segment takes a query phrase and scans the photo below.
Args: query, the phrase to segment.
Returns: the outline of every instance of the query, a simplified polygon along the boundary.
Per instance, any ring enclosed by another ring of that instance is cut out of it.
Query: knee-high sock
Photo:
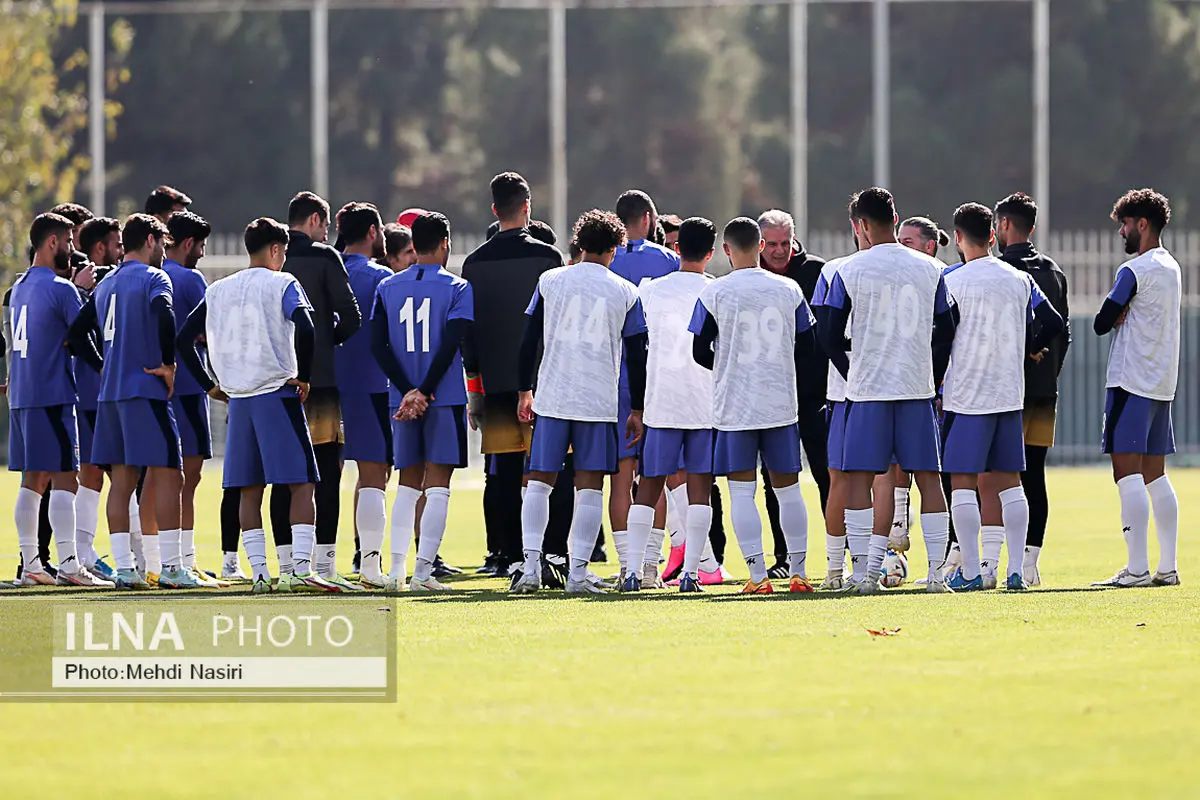
[[[604,513],[603,491],[595,489],[576,489],[571,534],[571,551],[569,580],[574,581],[584,581],[587,576],[589,560],[595,547]]]
[[[1133,474],[1118,480],[1117,485],[1121,503],[1121,518],[1124,536],[1127,546],[1127,568],[1132,574],[1139,575],[1149,572],[1148,549],[1148,530],[1150,511],[1150,503],[1142,474]]]
[[[643,565],[657,567],[662,551],[663,542],[666,537],[666,531],[662,529],[652,528],[646,547],[643,551]]]
[[[845,536],[834,536],[826,533],[827,575],[831,577],[839,577],[843,575],[845,559],[845,552],[847,545],[847,540]]]
[[[403,583],[407,576],[407,557],[415,532],[417,503],[422,493],[418,489],[399,485],[392,509],[390,548],[392,558],[390,577]]]
[[[14,520],[18,535],[18,541],[22,557],[22,573],[40,572],[44,569],[39,555],[38,540],[38,530],[41,500],[41,495],[31,489],[21,487],[18,492],[14,507]]]
[[[50,544],[54,539],[52,526],[49,515],[49,499],[50,493],[48,489],[41,497],[38,526],[38,537],[39,557],[45,564],[50,562]]]
[[[422,533],[418,546],[417,562],[414,571],[414,578],[418,580],[427,580],[431,575],[432,569],[445,533],[450,493],[450,489],[443,487],[431,487],[425,490],[426,502],[422,518]]]
[[[1006,537],[1006,530],[1004,525],[997,526],[983,525],[981,529],[981,571],[999,570],[1001,551],[1004,545]]]
[[[77,555],[83,564],[90,567],[98,558],[94,545],[95,534],[98,524],[100,493],[84,486],[80,486],[75,496],[76,520],[76,531],[75,535]]]
[[[144,544],[140,514],[140,505],[136,491],[130,498],[130,545],[136,568],[140,571],[145,572],[147,568],[144,548]]]
[[[762,535],[762,521],[755,501],[756,481],[739,481],[729,480],[730,507],[735,536],[749,570],[751,581],[760,582],[766,579],[767,569],[764,558]]]
[[[269,580],[270,576],[267,566],[265,532],[261,528],[245,531],[242,537],[244,545],[253,574],[254,580]]]
[[[964,578],[969,580],[979,576],[981,571],[979,541],[981,522],[980,510],[976,493],[971,490],[953,490],[952,494],[951,509],[954,525],[962,555],[962,570]]]
[[[867,574],[868,578],[875,581],[879,580],[882,570],[882,565],[888,549],[888,539],[887,535],[876,535],[872,534],[869,544],[867,570]]]
[[[673,489],[667,490],[665,494],[667,502],[667,530],[670,536],[672,549],[685,544],[687,525],[687,513],[689,509],[689,503],[686,482]]]
[[[908,514],[908,507],[910,491],[909,487],[896,487],[893,492],[894,498],[894,506],[892,526],[892,530],[897,533],[903,533],[907,532],[909,515]]]
[[[527,485],[522,505],[522,543],[525,560],[523,570],[525,574],[531,576],[539,574],[541,553],[550,511],[550,495],[553,490],[551,485],[530,479]]]
[[[946,559],[949,546],[949,532],[950,514],[946,512],[932,512],[920,514],[921,527],[927,551],[929,570],[927,579],[932,581],[941,579],[941,569]]]
[[[686,529],[684,559],[682,570],[695,577],[708,548],[707,541],[713,513],[711,505],[688,505],[686,517]]]
[[[852,580],[859,582],[865,580],[868,575],[868,559],[874,519],[873,508],[869,507],[865,509],[845,509],[844,514],[846,534],[851,556],[852,572]]]
[[[1007,574],[1023,574],[1024,552],[1028,533],[1030,510],[1027,498],[1022,487],[1018,486],[1000,492],[999,497],[1002,507],[1002,516],[1008,555],[1008,567]]]
[[[305,575],[313,572],[313,552],[315,545],[315,526],[310,524],[291,524],[293,570],[296,575]]]
[[[341,456],[341,446],[336,442],[314,445],[314,452],[319,478],[315,488],[316,540],[317,544],[330,545],[336,542],[340,510],[340,482],[342,469]],[[326,555],[318,551],[318,556]]]
[[[779,506],[780,523],[787,548],[790,572],[794,576],[806,577],[806,556],[808,536],[808,517],[799,482],[790,486],[774,489]]]
[[[382,549],[387,526],[385,489],[365,488],[360,489],[356,517],[357,528],[359,532],[361,557],[360,568],[364,576],[377,580],[382,579]]]
[[[231,487],[223,490],[220,512],[221,542],[222,552],[227,555],[233,553],[236,557],[241,532],[240,523],[240,506],[241,488]]]
[[[1155,523],[1156,533],[1160,548],[1160,559],[1157,571],[1161,573],[1168,573],[1176,570],[1177,566],[1176,560],[1179,510],[1177,497],[1169,478],[1165,474],[1146,485],[1152,507]]]
[[[648,544],[650,540],[655,510],[653,506],[642,505],[634,503],[630,508],[627,518],[627,541],[626,546],[628,555],[626,566],[629,571],[639,571],[643,562],[643,558],[648,555]]]
[[[1043,546],[1049,512],[1049,503],[1046,482],[1046,461],[1049,448],[1026,445],[1026,470],[1021,473],[1021,483],[1025,491],[1030,509],[1030,521],[1026,547],[1035,547],[1039,549]]]

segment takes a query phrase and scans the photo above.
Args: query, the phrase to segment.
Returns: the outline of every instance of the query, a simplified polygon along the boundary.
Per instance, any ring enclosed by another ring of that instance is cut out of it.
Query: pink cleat
[[[677,547],[672,546],[667,560],[662,573],[663,579],[669,581],[669,585],[677,585],[679,576],[684,559],[685,551],[685,546],[681,545]]]
[[[732,579],[732,576],[727,572],[723,566],[719,566],[718,570],[707,572],[702,570],[698,571],[699,584],[703,585],[720,585]]]

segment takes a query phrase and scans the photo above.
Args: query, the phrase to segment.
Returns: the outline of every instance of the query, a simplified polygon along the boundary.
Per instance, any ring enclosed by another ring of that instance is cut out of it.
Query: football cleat
[[[548,589],[564,589],[568,579],[569,567],[568,560],[565,556],[551,554],[542,556],[542,568],[541,583]]]
[[[114,581],[116,573],[112,567],[104,561],[104,557],[98,557],[92,564],[88,566],[88,570],[95,576],[104,580]]]
[[[815,590],[811,583],[804,578],[794,574],[790,579],[789,588],[789,593],[813,593]]]
[[[927,593],[935,594],[944,593],[953,593],[953,590],[948,586],[946,580],[939,574],[931,578],[925,580],[925,589]]]
[[[323,578],[327,583],[334,587],[334,591],[346,593],[351,593],[365,591],[365,588],[359,583],[350,581],[345,577],[337,573],[330,577]]]
[[[250,584],[252,580],[242,569],[240,563],[225,563],[222,568],[220,579],[231,584]]]
[[[628,572],[621,583],[619,589],[621,593],[639,592],[641,589],[641,576],[636,572]]]
[[[786,559],[779,559],[773,566],[768,569],[767,575],[768,579],[787,579],[790,575],[790,566]]]
[[[1153,577],[1151,583],[1155,586],[1176,586],[1180,585],[1180,580],[1177,571],[1173,570],[1166,573],[1156,572]]]
[[[151,588],[155,588],[159,587],[161,575],[159,573],[145,572],[144,575],[144,580],[149,584]]]
[[[422,580],[413,577],[409,584],[409,590],[416,593],[425,592],[444,592],[453,591],[452,587],[439,581],[431,575],[428,579]]]
[[[531,574],[527,574],[523,571],[514,574],[513,578],[509,591],[513,594],[532,594],[537,592],[541,587],[539,577],[537,573]]]
[[[595,573],[590,571],[588,571],[585,579],[602,590],[611,590],[616,588],[616,584],[605,580]]]
[[[432,574],[434,578],[441,578],[463,573],[462,569],[448,564],[438,555],[434,559]]]
[[[954,593],[976,591],[981,591],[984,585],[982,575],[978,575],[973,579],[966,579],[960,567],[955,571],[946,584]]]
[[[844,594],[849,594],[870,595],[880,593],[882,590],[878,580],[872,580],[868,578],[856,579],[852,576],[844,580],[843,586],[839,591]]]
[[[841,574],[829,573],[825,578],[818,588],[822,591],[837,591],[843,588],[847,580]]]
[[[961,549],[958,543],[954,541],[951,545],[946,559],[942,566],[942,574],[944,578],[949,579],[962,564],[962,560]]]
[[[220,589],[230,588],[231,582],[216,578],[206,572],[193,567],[186,570],[196,579],[201,588]]]
[[[190,589],[211,588],[200,582],[193,572],[182,569],[165,570],[159,577],[158,584],[161,589]]]
[[[500,555],[496,553],[488,553],[482,566],[475,570],[475,574],[480,575],[489,575],[496,576],[502,560]]]
[[[269,578],[259,578],[254,581],[251,588],[252,594],[267,594],[272,592],[272,585]]]
[[[982,586],[982,590],[993,590],[997,588],[998,584],[998,572],[996,568],[992,567],[981,572]]]
[[[1127,567],[1123,567],[1118,573],[1108,580],[1093,583],[1092,587],[1115,588],[1128,588],[1143,587],[1152,585],[1153,579],[1149,571],[1136,575],[1130,572]]]
[[[1027,586],[1031,588],[1037,587],[1041,585],[1040,570],[1037,564],[1028,565],[1023,568],[1023,577]]]
[[[657,563],[644,563],[641,578],[641,582],[642,588],[647,590],[665,588],[660,575]]]
[[[586,580],[568,580],[564,592],[570,595],[601,595],[606,594],[606,591]]]
[[[4,581],[0,581],[0,590],[11,589],[16,589],[20,587],[17,584]]]
[[[290,584],[290,591],[297,592],[341,592],[342,589],[315,573],[309,572],[293,574]]]
[[[1009,591],[1026,591],[1028,588],[1024,581],[1023,575],[1020,572],[1009,574],[1006,584],[1006,589]]]
[[[386,588],[388,580],[389,579],[381,574],[376,575],[359,574],[357,578],[357,583],[361,584],[364,588],[377,590]]]
[[[732,577],[723,566],[718,566],[718,570],[710,571],[698,570],[697,575],[698,580],[701,585],[720,585],[732,579]]]
[[[116,588],[125,589],[143,590],[152,588],[143,576],[135,569],[123,569],[117,571],[115,580]]]
[[[751,594],[755,595],[774,594],[774,589],[769,576],[760,582],[749,580],[744,584],[740,592],[742,594]]]
[[[60,569],[56,579],[56,585],[104,588],[115,588],[115,582],[98,577],[85,568],[81,567],[77,571],[69,573]]]
[[[894,523],[888,537],[888,549],[892,550],[899,553],[906,553],[911,547],[911,540],[908,532],[902,523],[898,522]]]
[[[397,578],[389,577],[386,581],[384,587],[384,591],[390,593],[398,593],[403,591],[406,586],[406,581],[402,578]]]
[[[56,576],[52,576],[48,571],[23,571],[20,581],[20,585],[25,587],[47,585],[56,585]]]
[[[680,593],[702,593],[703,591],[701,584],[696,577],[689,573],[685,572],[681,574],[678,584]]]
[[[672,546],[663,570],[663,579],[666,581],[672,581],[679,577],[678,573],[681,571],[685,553],[685,546],[681,545],[677,547]]]

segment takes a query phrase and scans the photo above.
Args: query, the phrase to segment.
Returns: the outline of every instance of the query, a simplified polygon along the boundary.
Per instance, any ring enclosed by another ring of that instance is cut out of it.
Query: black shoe
[[[591,555],[590,562],[593,563],[603,563],[607,561],[607,555],[605,547],[601,544],[598,543],[595,547]]]
[[[488,553],[482,566],[475,570],[475,574],[482,575],[499,575],[498,571],[500,566],[500,556],[495,553]]]
[[[768,570],[768,577],[774,579],[786,579],[790,577],[790,567],[785,560],[777,560],[775,564]]]
[[[566,557],[559,555],[544,555],[542,559],[542,570],[541,581],[543,586],[550,589],[564,589],[569,575],[569,563]]]
[[[433,577],[440,579],[454,575],[460,574],[464,571],[447,563],[438,555],[434,560],[432,572]]]

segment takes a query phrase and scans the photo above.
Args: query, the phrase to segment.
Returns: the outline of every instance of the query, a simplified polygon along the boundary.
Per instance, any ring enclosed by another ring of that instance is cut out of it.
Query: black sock
[[[240,538],[240,508],[241,488],[231,487],[224,489],[220,510],[221,538],[223,553],[237,552]]]
[[[948,473],[940,473],[943,490],[947,503],[947,510],[949,511],[949,505],[952,494],[952,488],[951,475]],[[949,520],[948,525],[949,541],[951,545],[957,543],[957,539],[954,526],[952,513],[947,516]]]
[[[335,544],[337,536],[338,520],[340,511],[341,447],[337,442],[333,442],[313,446],[320,479],[316,486],[315,499],[316,513],[315,540],[317,544]]]
[[[269,509],[273,537],[276,547],[292,545],[291,514],[291,491],[289,486],[276,484],[271,487]]]
[[[39,557],[43,565],[50,565],[50,543],[53,538],[53,534],[49,519],[49,499],[51,490],[48,486],[46,491],[42,493],[40,506],[38,534]]]
[[[1029,506],[1029,524],[1027,546],[1042,547],[1049,513],[1049,506],[1045,472],[1048,448],[1027,445],[1025,449],[1026,455],[1026,471],[1020,475]]]
[[[723,523],[723,501],[718,485],[714,482],[711,495],[711,502],[713,513],[709,536],[717,563],[723,564],[726,545],[726,536]]]

